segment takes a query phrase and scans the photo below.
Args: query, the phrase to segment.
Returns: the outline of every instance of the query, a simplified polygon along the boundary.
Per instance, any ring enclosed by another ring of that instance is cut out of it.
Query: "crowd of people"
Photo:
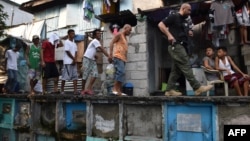
[[[58,35],[54,33],[46,40],[40,43],[40,39],[38,35],[33,35],[32,40],[33,43],[29,46],[28,45],[25,53],[25,57],[29,69],[28,74],[29,81],[30,85],[30,95],[34,95],[36,92],[34,88],[40,79],[42,80],[42,94],[48,94],[46,87],[48,80],[53,79],[54,83],[53,88],[53,93],[58,94],[64,94],[65,81],[73,81],[73,86],[74,90],[73,94],[92,95],[94,94],[93,90],[93,86],[95,81],[98,76],[97,66],[96,61],[96,53],[99,49],[108,59],[109,63],[113,63],[115,67],[115,72],[114,76],[115,82],[112,92],[115,95],[127,95],[123,93],[122,94],[121,85],[124,81],[125,71],[125,66],[127,54],[128,46],[127,40],[126,36],[130,35],[132,28],[129,24],[125,24],[122,31],[117,34],[112,41],[110,47],[110,53],[108,53],[100,42],[101,38],[101,30],[99,29],[94,30],[92,34],[93,35],[92,40],[88,45],[83,57],[81,70],[82,74],[82,91],[77,91],[77,82],[79,75],[78,75],[76,59],[77,55],[77,46],[74,40],[75,35],[75,31],[73,29],[69,29],[67,33],[67,39],[63,44]],[[4,93],[8,93],[12,94],[16,92],[17,74],[18,69],[17,65],[17,61],[19,56],[19,50],[21,46],[17,43],[16,46],[12,49],[7,50],[5,55],[6,61],[7,81],[2,90]],[[58,89],[59,73],[56,63],[55,56],[55,48],[59,47],[64,47],[63,62],[63,66],[61,78],[61,86],[60,90]],[[91,76],[89,85],[85,89],[85,84],[89,76]]]

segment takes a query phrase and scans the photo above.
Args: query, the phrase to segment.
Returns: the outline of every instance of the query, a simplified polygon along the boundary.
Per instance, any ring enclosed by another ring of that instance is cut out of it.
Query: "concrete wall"
[[[218,106],[218,120],[219,126],[218,124],[219,130],[219,134],[223,134],[224,132],[223,125],[250,125],[250,113],[249,104],[231,103],[233,104],[223,105]],[[219,139],[220,141],[223,140],[223,136],[219,136]]]
[[[191,97],[128,97],[94,96],[50,95],[45,96],[41,95],[37,95],[27,98],[26,95],[6,95],[0,95],[0,125],[0,138],[4,138],[12,141],[16,141],[21,138],[30,141],[34,140],[39,141],[53,141],[58,140],[81,141],[85,140],[90,141],[108,141],[112,140],[141,141],[163,141],[174,140],[178,138],[181,140],[187,140],[183,137],[189,136],[189,140],[206,141],[222,141],[224,138],[224,125],[250,125],[250,112],[249,108],[250,102],[250,97]],[[186,134],[183,136],[177,136],[182,134]]]

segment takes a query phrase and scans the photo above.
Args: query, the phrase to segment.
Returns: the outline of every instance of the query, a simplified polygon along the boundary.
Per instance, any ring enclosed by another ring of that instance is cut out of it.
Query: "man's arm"
[[[76,63],[77,59],[77,50],[75,53],[75,59],[74,57]]]
[[[71,58],[73,62],[71,63],[74,64],[75,62],[75,56],[74,58],[70,51],[66,50],[65,49],[66,54]]]
[[[121,34],[117,34],[112,40],[110,44],[110,57],[113,58],[113,51],[114,43],[116,43],[120,38]]]
[[[158,26],[161,31],[162,32],[168,37],[168,41],[172,44],[176,41],[173,36],[170,32],[167,26],[161,21],[158,25]]]
[[[61,40],[60,39],[58,44],[57,45],[57,49],[59,47],[63,47],[63,44]]]
[[[97,48],[101,49],[99,50],[102,51],[105,56],[109,58],[110,57],[108,53],[107,52],[104,47],[101,46]]]
[[[41,64],[42,67],[45,67],[45,64],[43,56],[44,48],[45,44],[43,43],[42,42],[42,46],[40,50],[40,54]]]
[[[230,56],[226,57],[228,58],[229,62],[234,69],[235,70],[240,73],[244,76],[245,75],[238,67],[231,58]]]

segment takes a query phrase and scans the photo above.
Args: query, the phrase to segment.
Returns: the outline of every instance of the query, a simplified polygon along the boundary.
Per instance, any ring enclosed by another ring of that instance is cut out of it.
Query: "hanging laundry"
[[[93,5],[91,1],[92,0],[84,0],[83,3],[83,19],[89,21],[93,18],[94,14],[94,10]]]
[[[234,9],[234,2],[233,4],[232,0],[215,0],[217,1],[213,1],[210,7],[211,11],[213,11],[213,13],[214,25],[217,26],[229,24],[233,23],[234,21],[233,13]]]
[[[111,4],[110,0],[104,0],[105,8],[108,14],[110,11]]]
[[[250,22],[249,17],[248,10],[245,4],[242,8],[237,11],[236,12],[236,16],[237,20],[240,25],[249,26],[250,26]]]
[[[207,33],[206,38],[207,40],[211,40],[213,44],[215,47],[219,47],[220,45],[220,40],[224,40],[227,39],[229,33],[229,29],[228,25],[214,26],[214,23],[210,22],[211,23],[208,23],[206,27],[207,27],[207,31],[206,31]]]

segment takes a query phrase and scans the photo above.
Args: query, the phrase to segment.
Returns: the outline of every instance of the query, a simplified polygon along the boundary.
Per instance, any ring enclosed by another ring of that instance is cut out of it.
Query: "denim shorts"
[[[125,80],[125,62],[117,58],[115,58],[113,59],[115,70],[116,70],[115,73],[115,80],[121,82],[122,84]]]

